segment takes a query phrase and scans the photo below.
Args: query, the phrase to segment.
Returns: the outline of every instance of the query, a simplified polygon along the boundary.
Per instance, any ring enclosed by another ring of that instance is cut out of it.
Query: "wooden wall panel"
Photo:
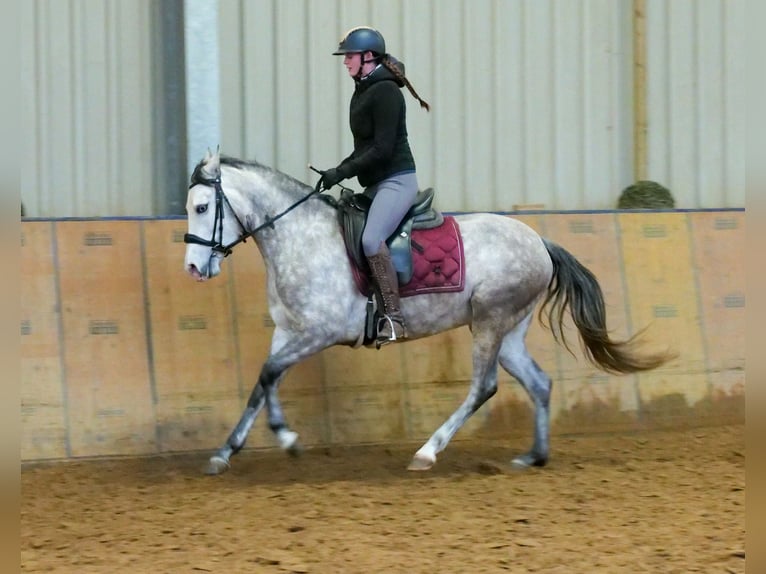
[[[265,269],[259,252],[249,242],[224,262],[221,276],[204,283],[194,282],[183,270],[185,220],[85,221],[27,221],[22,224],[22,460],[133,454],[216,448],[226,439],[243,410],[269,351],[274,328],[268,312]],[[742,421],[744,417],[744,211],[715,212],[522,214],[517,217],[568,250],[597,275],[607,304],[608,326],[615,338],[624,338],[645,325],[652,349],[675,347],[681,356],[665,368],[636,376],[607,376],[584,361],[570,318],[566,320],[576,356],[569,355],[535,319],[526,340],[531,354],[554,381],[551,411],[553,434]],[[472,373],[470,330],[465,328],[382,350],[331,348],[292,368],[279,391],[287,421],[306,446],[427,439],[467,397]],[[476,413],[454,439],[532,437],[533,406],[523,389],[500,368],[498,393]],[[251,433],[246,447],[271,447],[276,444],[263,411]]]
[[[241,411],[230,289],[226,274],[203,283],[197,282],[185,273],[183,265],[185,248],[182,238],[186,228],[186,221],[148,221],[144,225],[144,239],[146,246],[146,270],[152,339],[152,350],[159,449],[163,451],[211,448],[223,443]]]
[[[357,435],[359,442],[382,442],[396,438],[400,440],[406,438],[404,403],[404,362],[402,351],[406,346],[390,345],[379,350],[366,348],[334,347],[322,352],[323,385],[327,403],[328,442],[345,441]]]
[[[691,234],[694,253],[694,267],[697,275],[701,317],[700,325],[707,357],[706,366],[709,375],[711,415],[717,418],[740,417],[744,414],[741,410],[742,405],[738,398],[744,396],[745,374],[745,323],[746,319],[745,296],[745,212],[704,212],[690,214]]]
[[[572,354],[560,345],[557,351],[560,378],[554,382],[555,392],[561,395],[562,405],[555,427],[560,432],[581,431],[587,429],[625,428],[635,421],[639,408],[635,375],[620,376],[610,375],[595,367],[586,359],[578,332],[568,312],[565,317],[565,331]],[[632,334],[628,324],[626,299],[622,276],[622,263],[615,217],[611,214],[575,213],[571,214],[551,214],[545,218],[546,236],[566,249],[594,274],[602,290],[606,306],[607,327],[613,339],[625,339]]]
[[[404,399],[401,386],[395,383],[388,385],[384,382],[373,386],[337,388],[328,393],[328,420],[330,427],[330,438],[333,443],[345,444],[364,443],[376,443],[400,441],[407,438],[405,422]]]
[[[32,459],[63,458],[70,455],[67,426],[66,398],[64,393],[65,377],[62,368],[60,337],[60,312],[57,291],[56,265],[54,247],[53,222],[31,222],[23,225],[21,243],[21,382],[21,460]]]
[[[695,277],[692,269],[690,240],[686,213],[628,213],[618,215],[625,272],[626,291],[633,331],[648,326],[647,334],[655,349],[668,348],[679,352],[679,358],[665,367],[639,375],[639,391],[643,419],[647,423],[671,424],[675,421],[687,418],[688,410],[705,397],[708,391],[703,340],[699,325],[700,318]]]
[[[63,221],[56,223],[61,304],[64,340],[63,353],[66,372],[71,448],[72,456],[121,455],[156,452],[155,429],[151,395],[140,232],[139,226],[134,221]]]

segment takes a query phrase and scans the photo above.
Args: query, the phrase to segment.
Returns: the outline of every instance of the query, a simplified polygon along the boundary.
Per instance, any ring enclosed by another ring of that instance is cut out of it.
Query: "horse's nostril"
[[[187,272],[193,277],[198,280],[202,279],[202,274],[196,266],[196,265],[192,263],[193,264],[189,264],[187,268]]]

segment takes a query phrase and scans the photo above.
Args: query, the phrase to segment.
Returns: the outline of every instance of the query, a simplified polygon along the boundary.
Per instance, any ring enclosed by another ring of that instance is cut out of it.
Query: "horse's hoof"
[[[304,448],[300,441],[296,440],[293,444],[286,449],[286,452],[292,457],[296,458],[301,456],[304,452]]]
[[[424,455],[420,455],[416,454],[410,463],[407,468],[410,471],[426,471],[431,469],[435,463],[435,459],[432,459]]]
[[[299,436],[296,432],[284,429],[278,432],[277,437],[280,447],[293,457],[299,457],[303,452],[303,447],[299,440]]]
[[[532,467],[541,467],[546,465],[547,459],[539,458],[531,454],[526,454],[514,458],[511,462],[511,467],[515,470],[526,470]]]
[[[511,465],[512,469],[516,470],[521,471],[529,469],[531,465],[527,461],[524,457],[518,457],[511,460]]]
[[[219,456],[214,456],[210,458],[208,465],[205,470],[205,474],[210,476],[214,475],[218,475],[223,473],[227,471],[230,467],[229,461]]]

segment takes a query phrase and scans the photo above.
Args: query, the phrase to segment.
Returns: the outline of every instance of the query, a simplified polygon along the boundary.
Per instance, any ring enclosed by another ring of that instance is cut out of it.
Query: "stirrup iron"
[[[392,342],[395,342],[401,339],[402,340],[407,338],[406,328],[403,322],[397,321],[388,315],[383,315],[378,320],[377,338],[375,342],[377,350],[383,346]],[[391,331],[389,336],[381,335],[381,323],[386,321]],[[397,337],[396,327],[397,325],[402,329],[402,336]]]
[[[381,331],[380,327],[380,323],[383,321],[387,322],[391,329],[391,335],[385,340],[393,342],[397,340],[395,325],[394,320],[388,315],[384,315],[379,319],[378,326],[378,332]],[[404,326],[400,323],[398,323],[400,327],[404,330]],[[382,336],[378,338],[383,339]]]

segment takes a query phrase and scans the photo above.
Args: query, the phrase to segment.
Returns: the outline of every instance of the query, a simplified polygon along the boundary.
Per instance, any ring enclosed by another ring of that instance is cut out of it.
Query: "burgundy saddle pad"
[[[413,267],[413,276],[407,284],[399,286],[400,297],[405,297],[430,293],[458,292],[463,290],[465,283],[465,260],[462,239],[457,221],[451,216],[445,216],[443,225],[429,229],[416,229],[411,232]],[[351,261],[354,278],[359,291],[364,295],[369,296],[371,289],[369,276]]]

